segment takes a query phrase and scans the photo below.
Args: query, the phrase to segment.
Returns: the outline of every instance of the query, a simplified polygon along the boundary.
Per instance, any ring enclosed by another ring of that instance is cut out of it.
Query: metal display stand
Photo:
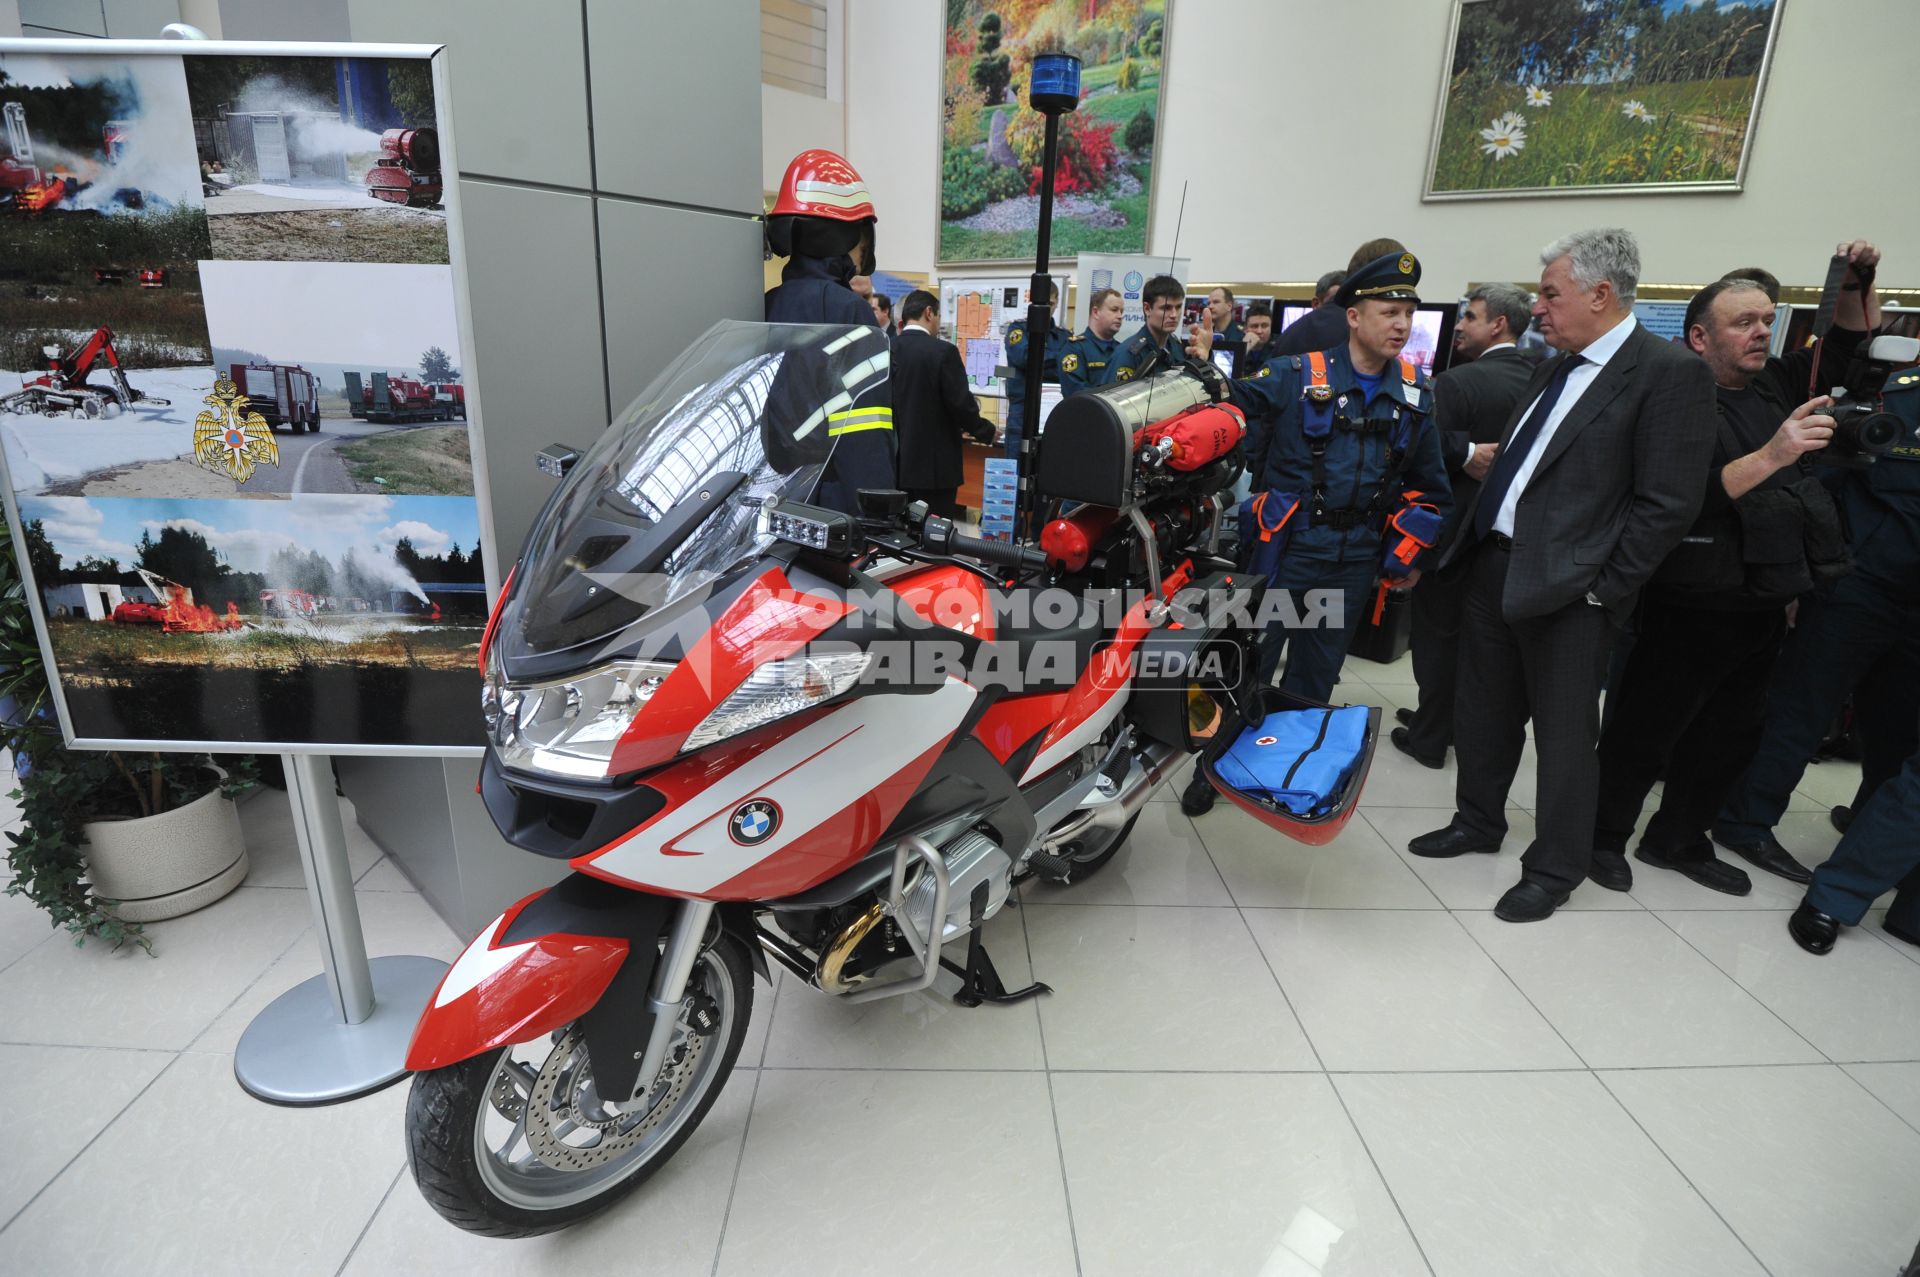
[[[343,821],[326,755],[283,755],[297,838],[324,966],[324,972],[288,990],[255,1017],[240,1039],[233,1062],[239,1085],[258,1098],[275,1104],[309,1106],[341,1102],[378,1090],[405,1076],[404,1057],[413,1029],[449,965],[423,956],[391,956],[368,960],[354,894]]]

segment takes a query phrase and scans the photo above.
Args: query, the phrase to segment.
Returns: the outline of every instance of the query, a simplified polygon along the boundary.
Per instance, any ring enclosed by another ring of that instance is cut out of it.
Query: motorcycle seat
[[[1000,615],[1013,618],[998,625],[993,641],[1014,650],[1015,657],[1000,657],[1001,669],[1016,668],[1021,676],[1019,683],[1009,689],[1022,692],[1070,690],[1085,672],[1101,640],[1110,636],[1096,611],[1090,615],[1083,613],[1060,619],[1038,607],[1005,609]]]

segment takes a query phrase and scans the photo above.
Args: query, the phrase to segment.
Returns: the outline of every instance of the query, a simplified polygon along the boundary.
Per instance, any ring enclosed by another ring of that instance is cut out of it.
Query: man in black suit
[[[964,364],[956,347],[938,336],[938,298],[924,290],[913,290],[902,300],[901,330],[893,345],[890,376],[894,419],[899,446],[897,483],[912,499],[925,501],[933,513],[955,518],[962,516],[955,497],[963,476],[961,435],[968,433],[983,443],[992,443],[996,428],[982,416],[968,385]]]
[[[1522,877],[1496,904],[1496,917],[1518,923],[1547,918],[1588,875],[1597,798],[1598,693],[1617,627],[1631,614],[1641,588],[1700,511],[1713,445],[1713,376],[1701,359],[1640,329],[1631,312],[1640,269],[1637,245],[1628,231],[1610,228],[1578,232],[1543,249],[1541,289],[1533,310],[1549,343],[1563,353],[1536,371],[1483,485],[1463,514],[1461,533],[1440,566],[1465,572],[1456,728],[1459,769],[1455,818],[1445,828],[1414,838],[1408,851],[1432,858],[1498,850],[1507,828],[1504,806],[1532,718],[1539,759],[1535,841],[1522,856]]]
[[[1502,434],[1526,391],[1537,361],[1514,344],[1530,322],[1531,299],[1525,291],[1508,284],[1489,284],[1472,291],[1455,329],[1455,355],[1471,361],[1453,366],[1435,378],[1435,421],[1454,493],[1454,511],[1442,531],[1436,550],[1441,558],[1459,530],[1461,512],[1490,469]],[[1464,584],[1459,573],[1431,573],[1417,582],[1412,594],[1412,660],[1420,697],[1417,711],[1399,711],[1401,725],[1390,734],[1394,746],[1430,768],[1440,768],[1453,741],[1459,631]]]

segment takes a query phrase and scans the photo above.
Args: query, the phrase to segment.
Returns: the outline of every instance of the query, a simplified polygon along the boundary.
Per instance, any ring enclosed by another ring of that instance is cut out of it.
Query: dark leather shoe
[[[1795,942],[1807,952],[1817,955],[1824,955],[1831,951],[1837,937],[1840,924],[1835,918],[1820,911],[1804,900],[1789,919],[1788,928]]]
[[[1504,921],[1517,923],[1544,920],[1569,899],[1570,892],[1555,892],[1536,882],[1524,878],[1503,895],[1495,906],[1495,916]]]
[[[1920,946],[1920,928],[1911,928],[1895,923],[1890,917],[1882,921],[1882,928],[1885,933],[1910,945]]]
[[[1394,715],[1395,719],[1400,725],[1411,727],[1415,716],[1414,710],[1403,708],[1395,708]]]
[[[1631,891],[1632,884],[1632,871],[1623,852],[1596,849],[1593,853],[1587,877],[1597,885],[1609,890],[1619,892]]]
[[[1769,833],[1756,840],[1747,842],[1731,842],[1716,836],[1715,841],[1756,867],[1775,874],[1795,883],[1804,885],[1812,882],[1812,873],[1802,865]]]
[[[1409,729],[1403,727],[1395,727],[1390,734],[1390,740],[1397,749],[1425,767],[1438,770],[1444,767],[1444,759],[1431,759],[1417,753],[1411,746]]]
[[[1852,808],[1847,805],[1838,805],[1831,809],[1829,815],[1830,823],[1835,830],[1843,834],[1847,832],[1852,822],[1854,814]]]
[[[1675,871],[1712,890],[1735,896],[1745,896],[1752,891],[1752,882],[1747,873],[1712,856],[1709,844],[1705,857],[1680,855],[1642,843],[1633,854],[1635,858],[1652,866]]]
[[[1411,854],[1431,858],[1449,858],[1470,853],[1497,853],[1501,847],[1498,841],[1491,841],[1451,824],[1445,828],[1417,836],[1409,842],[1408,849]]]
[[[1216,798],[1216,792],[1213,787],[1197,770],[1179,799],[1182,812],[1191,817],[1205,814],[1211,810]]]

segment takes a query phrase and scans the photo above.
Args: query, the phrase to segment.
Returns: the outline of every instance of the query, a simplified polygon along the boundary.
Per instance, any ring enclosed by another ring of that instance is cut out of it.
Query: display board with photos
[[[1031,299],[1030,278],[943,278],[939,290],[942,335],[959,347],[971,391],[977,395],[1004,397],[1007,391],[998,370],[1009,363],[1005,329],[1015,322],[1026,319]],[[1060,274],[1052,277],[1057,292],[1054,319],[1065,327],[1070,277]]]
[[[349,752],[436,752],[483,745],[476,653],[488,610],[489,530],[472,460],[479,447],[444,73],[436,47],[192,42],[0,41],[0,263],[0,439],[6,504],[65,733],[75,745]]]

